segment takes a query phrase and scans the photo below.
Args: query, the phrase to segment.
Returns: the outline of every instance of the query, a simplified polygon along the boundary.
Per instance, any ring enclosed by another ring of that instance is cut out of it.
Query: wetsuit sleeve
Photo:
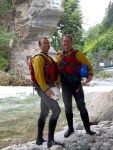
[[[44,60],[42,56],[36,56],[33,61],[32,64],[34,69],[35,77],[37,81],[37,82],[42,90],[44,91],[48,89],[49,87],[46,82],[45,80],[43,66],[44,68]]]
[[[79,50],[76,54],[76,58],[83,66],[83,64],[87,64],[89,69],[90,74],[93,76],[94,74],[93,69],[89,61],[84,54],[80,51]]]

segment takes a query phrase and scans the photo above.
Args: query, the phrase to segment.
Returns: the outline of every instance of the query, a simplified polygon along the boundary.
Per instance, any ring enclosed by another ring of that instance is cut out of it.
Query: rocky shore
[[[68,138],[64,138],[64,133],[66,132],[67,128],[68,127],[64,127],[62,131],[55,134],[55,141],[59,143],[58,145],[51,147],[51,150],[113,150],[113,121],[105,121],[99,122],[99,123],[95,125],[91,125],[91,129],[95,131],[96,131],[96,135],[91,136],[87,134],[86,133],[83,127],[83,125],[81,121],[75,124],[74,127],[75,132],[69,137]],[[22,144],[17,145],[13,145],[2,149],[3,150],[48,150],[47,146],[47,142],[43,143],[43,145],[39,146],[35,144],[35,141],[33,141],[20,145]],[[63,146],[63,147],[61,146],[62,144]]]

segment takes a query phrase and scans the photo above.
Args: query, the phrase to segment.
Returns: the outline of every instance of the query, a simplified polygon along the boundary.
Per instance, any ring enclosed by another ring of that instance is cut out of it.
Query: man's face
[[[40,45],[39,46],[41,50],[41,52],[46,52],[47,53],[48,52],[50,48],[50,44],[48,40],[46,39],[42,39]]]
[[[72,47],[72,41],[70,37],[64,37],[62,41],[62,45],[63,45],[65,51],[69,51]]]

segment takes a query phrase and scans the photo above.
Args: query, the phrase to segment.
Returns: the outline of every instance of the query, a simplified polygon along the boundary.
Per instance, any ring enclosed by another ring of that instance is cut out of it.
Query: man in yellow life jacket
[[[54,145],[57,144],[54,140],[54,133],[59,115],[61,111],[58,102],[51,98],[54,94],[52,90],[51,91],[51,87],[55,87],[56,76],[55,66],[54,60],[49,56],[48,57],[48,52],[50,48],[50,44],[47,38],[43,37],[39,42],[40,52],[40,54],[35,56],[32,60],[32,64],[34,72],[34,75],[33,80],[35,76],[34,84],[35,88],[35,89],[40,97],[41,99],[40,109],[41,109],[40,115],[38,121],[38,131],[36,143],[38,145],[43,145],[41,144],[45,141],[43,138],[43,132],[45,124],[46,119],[49,113],[49,111],[50,109],[52,113],[49,120],[48,130],[48,148],[49,148]]]
[[[87,83],[91,81],[93,76],[93,70],[91,65],[87,58],[86,58],[82,52],[77,50],[73,49],[72,44],[72,37],[69,35],[64,35],[63,37],[62,44],[64,48],[64,49],[61,53],[57,55],[57,62],[58,66],[59,74],[58,80],[56,82],[57,84],[61,83],[62,89],[62,95],[65,108],[65,112],[68,126],[68,129],[64,135],[65,138],[69,137],[74,131],[73,123],[73,119],[72,100],[72,96],[73,96],[77,105],[78,110],[80,111],[80,115],[83,122],[83,124],[87,134],[92,135],[93,135],[96,133],[90,129],[90,126],[88,112],[85,105],[84,96],[84,92],[82,87],[81,80],[80,70],[82,65],[87,64],[89,71],[89,73],[87,77],[86,76],[86,81]]]

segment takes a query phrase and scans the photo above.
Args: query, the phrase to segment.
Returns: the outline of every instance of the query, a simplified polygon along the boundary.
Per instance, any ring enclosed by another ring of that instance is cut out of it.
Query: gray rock
[[[59,145],[55,145],[51,147],[50,150],[63,150],[63,147]]]
[[[113,120],[113,114],[112,116],[113,112],[113,90],[109,92],[106,92],[102,93],[95,98],[91,103],[89,107],[90,121],[95,121],[99,122],[105,120],[103,121],[109,120]],[[108,121],[107,124],[109,123]]]

